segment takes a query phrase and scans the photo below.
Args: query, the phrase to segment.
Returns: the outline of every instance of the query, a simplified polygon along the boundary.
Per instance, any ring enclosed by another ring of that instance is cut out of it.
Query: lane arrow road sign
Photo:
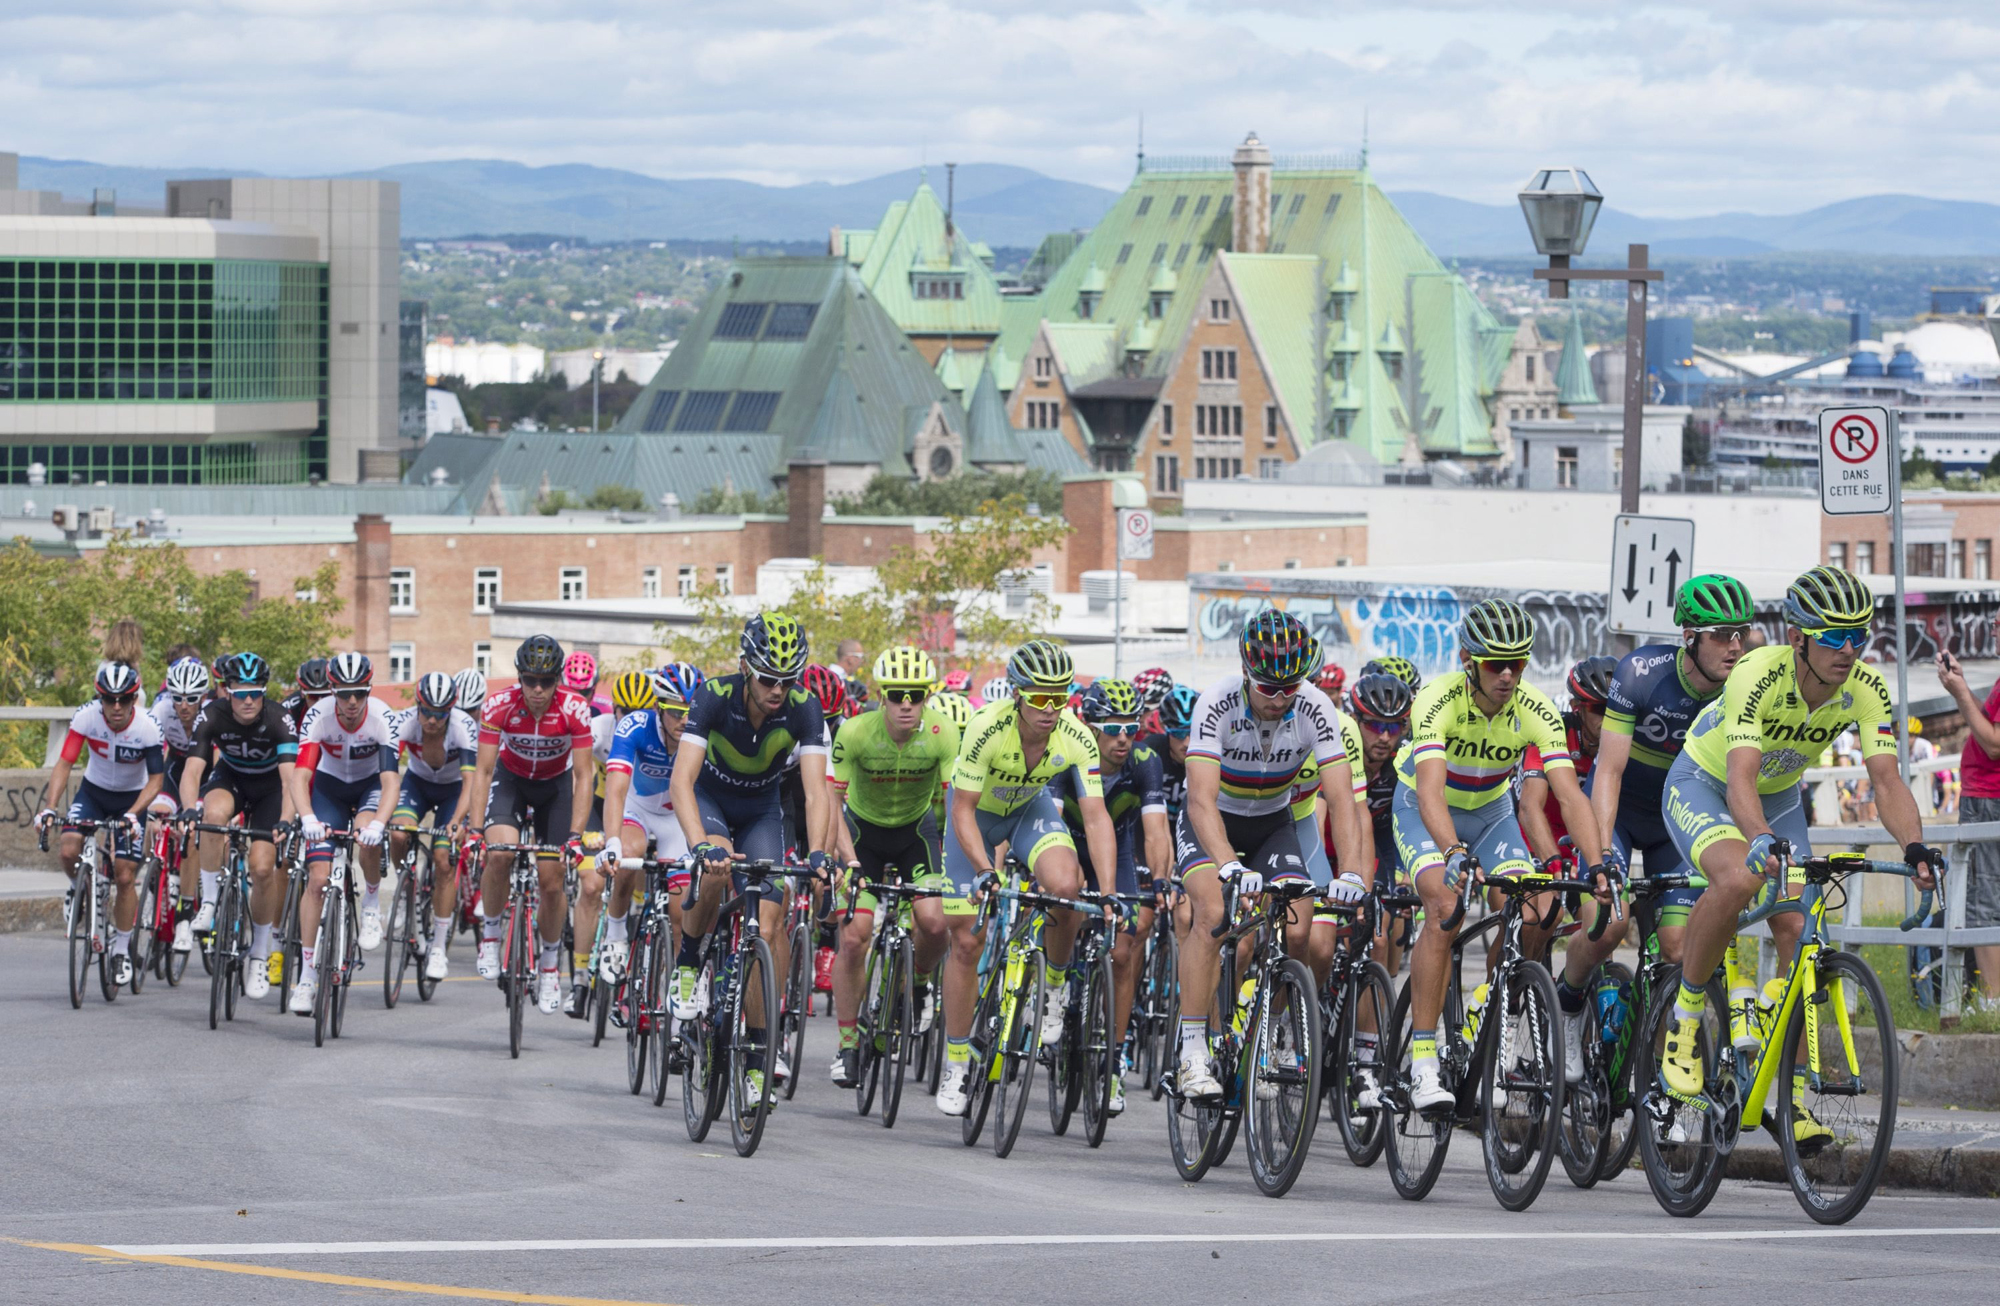
[[[1624,598],[1629,602],[1635,597],[1638,592],[1634,582],[1636,578],[1638,551],[1637,543],[1633,543],[1628,548],[1628,563],[1626,584],[1623,591]]]

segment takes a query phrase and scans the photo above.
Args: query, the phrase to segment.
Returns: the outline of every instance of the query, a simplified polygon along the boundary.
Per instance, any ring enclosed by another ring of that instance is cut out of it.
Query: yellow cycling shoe
[[[1660,1062],[1661,1077],[1670,1093],[1685,1098],[1699,1097],[1704,1089],[1704,1069],[1697,1047],[1699,1018],[1683,1017],[1677,1019],[1667,1032]]]
[[[1795,1144],[1802,1150],[1810,1153],[1823,1147],[1833,1141],[1833,1131],[1813,1114],[1804,1103],[1804,1084],[1795,1083],[1792,1096],[1793,1114],[1793,1136]]]

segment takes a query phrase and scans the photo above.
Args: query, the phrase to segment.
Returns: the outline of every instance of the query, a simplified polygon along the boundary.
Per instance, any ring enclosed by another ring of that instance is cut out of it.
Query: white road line
[[[375,1241],[362,1242],[100,1245],[124,1255],[205,1257],[477,1252],[840,1249],[1156,1244],[1445,1242],[1515,1240],[1522,1236],[1518,1229],[1482,1231],[1201,1233],[1055,1234],[872,1237],[829,1237]],[[1537,1230],[1535,1237],[1556,1241],[1748,1241],[2000,1236],[2000,1226],[1901,1228],[1883,1229],[1815,1226],[1766,1229]]]

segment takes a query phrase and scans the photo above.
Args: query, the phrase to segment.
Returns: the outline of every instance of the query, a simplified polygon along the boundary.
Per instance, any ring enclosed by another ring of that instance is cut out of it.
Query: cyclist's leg
[[[1452,949],[1458,927],[1443,927],[1457,907],[1458,885],[1447,884],[1445,857],[1421,819],[1416,794],[1412,787],[1399,781],[1392,800],[1392,820],[1398,857],[1410,869],[1414,887],[1424,903],[1426,920],[1412,951],[1409,984],[1413,1058],[1435,1060],[1435,1032],[1442,1012]]]
[[[784,862],[787,851],[783,815],[775,789],[766,796],[745,801],[733,825],[734,845],[749,861]],[[791,945],[783,926],[790,881],[771,881],[758,909],[760,932],[770,952],[774,977],[788,974]],[[745,1017],[754,1037],[766,1024],[762,987],[753,985],[745,991]],[[734,885],[739,892],[748,886],[746,881]]]
[[[1688,865],[1671,836],[1664,820],[1657,812],[1621,809],[1614,836],[1629,868],[1635,853],[1643,862],[1647,876],[1666,876],[1684,872]],[[1681,962],[1686,924],[1690,911],[1704,891],[1700,885],[1668,891],[1655,899],[1655,925],[1663,960],[1677,964]]]
[[[322,898],[333,855],[333,845],[323,840],[309,844],[305,855],[308,882],[299,906],[301,937],[308,962],[313,957],[313,943],[318,935],[322,910]],[[330,830],[347,829],[353,819],[359,799],[350,786],[322,773],[314,777],[310,796],[314,816]]]
[[[250,912],[253,928],[252,957],[268,956],[269,936],[283,910],[287,885],[276,869],[276,848],[268,833],[252,839],[245,856],[250,880]],[[283,814],[284,796],[281,782],[275,771],[254,777],[237,774],[231,779],[235,810],[242,813],[248,829],[268,832],[278,825]]]
[[[1175,826],[1177,867],[1182,880],[1186,911],[1177,915],[1177,925],[1181,931],[1178,975],[1184,1051],[1198,1040],[1204,1048],[1220,967],[1220,947],[1212,931],[1223,922],[1223,895],[1216,862],[1203,851],[1193,832],[1187,811],[1184,807]]]
[[[943,900],[951,940],[944,975],[944,1004],[948,1059],[961,1064],[965,1061],[977,998],[977,961],[984,938],[974,930],[978,914],[971,899],[978,874],[975,863],[959,842],[956,823],[950,823],[942,835],[944,871],[951,885],[950,896]],[[981,812],[977,819],[988,859],[999,839],[995,819]],[[947,812],[951,798],[947,793]]]
[[[560,856],[541,855],[536,864],[539,889],[538,922],[541,968],[545,973],[556,969],[567,905],[564,868]],[[531,830],[534,843],[553,847],[568,839],[572,817],[573,781],[568,772],[552,778],[527,784],[524,789],[533,811]]]
[[[906,829],[904,850],[899,865],[904,866],[919,887],[947,889],[950,882],[943,872],[939,830],[933,812],[927,811],[917,823]],[[918,975],[929,975],[945,956],[950,944],[945,898],[923,898],[915,901],[912,912],[914,965]]]
[[[1058,803],[1045,789],[1013,814],[1011,844],[1026,851],[1024,859],[1042,892],[1071,899],[1085,886],[1081,862]],[[1068,966],[1081,920],[1076,912],[1065,909],[1050,913],[1043,941],[1051,990],[1057,990],[1067,979]]]
[[[1707,887],[1688,915],[1683,945],[1683,1014],[1693,1015],[1699,1011],[1699,989],[1714,973],[1736,931],[1738,916],[1766,882],[1746,866],[1748,844],[1729,811],[1724,785],[1694,764],[1684,751],[1670,769],[1665,795],[1670,833],[1677,850],[1708,879]]]
[[[862,998],[866,955],[872,942],[878,901],[873,893],[862,892],[854,896],[852,913],[840,909],[847,904],[837,904],[834,918],[838,933],[832,980],[834,1006],[841,1050],[855,1045],[857,1020]],[[888,862],[885,835],[892,833],[859,818],[850,811],[844,814],[850,828],[860,880],[878,882]]]
[[[198,879],[198,895],[203,913],[212,915],[219,898],[220,869],[227,844],[225,836],[210,832],[201,832],[197,838],[194,856],[185,860],[195,866]],[[199,798],[201,823],[213,825],[228,825],[239,807],[232,774],[219,763],[204,775]],[[261,896],[253,892],[252,905],[253,918],[265,913]],[[183,883],[185,892],[187,869],[184,864]]]
[[[572,904],[574,960],[577,976],[583,976],[597,933],[598,919],[603,902],[606,883],[606,873],[598,856],[588,855],[579,860],[578,867],[578,893],[576,901]],[[603,834],[602,798],[593,798],[591,813],[585,823],[585,834]]]
[[[496,766],[493,773],[485,810],[476,817],[481,826],[485,847],[480,889],[482,913],[482,946],[498,947],[505,924],[513,853],[495,850],[495,845],[522,843],[521,826],[527,812],[527,803],[521,791],[522,780],[504,766]]]
[[[1121,925],[1114,936],[1111,951],[1113,983],[1113,1022],[1112,1041],[1114,1048],[1122,1045],[1136,992],[1142,949],[1140,943],[1145,928],[1150,925],[1150,913],[1138,913],[1143,920],[1125,918],[1121,904]],[[1115,891],[1121,895],[1138,894],[1137,846],[1141,836],[1141,823],[1137,818],[1126,821],[1120,831]]]

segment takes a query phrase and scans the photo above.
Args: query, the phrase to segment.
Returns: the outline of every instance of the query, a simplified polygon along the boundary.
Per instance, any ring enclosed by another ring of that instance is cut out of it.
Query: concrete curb
[[[1971,1148],[1892,1145],[1882,1180],[1883,1187],[1917,1189],[1981,1197],[2000,1196],[2000,1151]],[[1787,1182],[1781,1154],[1777,1146],[1756,1146],[1744,1141],[1729,1158],[1726,1174],[1731,1178],[1763,1181],[1783,1184]]]
[[[60,896],[0,898],[0,933],[9,933],[44,930],[60,930],[63,925],[63,900]]]

